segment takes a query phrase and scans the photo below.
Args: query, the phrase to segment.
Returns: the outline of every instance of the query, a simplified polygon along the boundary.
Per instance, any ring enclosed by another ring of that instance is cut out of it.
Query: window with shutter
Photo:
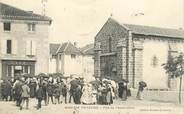
[[[6,44],[6,40],[4,39],[2,39],[1,46],[1,52],[2,54],[6,54],[7,47]]]
[[[7,54],[12,54],[12,41],[11,40],[7,40],[7,45],[6,43],[7,47]]]
[[[31,52],[30,54],[31,50],[31,42],[32,41],[28,40],[26,42],[26,55],[31,55]]]
[[[26,55],[33,56],[37,55],[36,54],[36,42],[32,40],[27,40],[26,47]]]
[[[36,25],[31,23],[29,23],[28,26],[28,31],[32,31],[32,32],[36,30]]]
[[[17,54],[17,40],[13,40],[12,45],[13,46],[12,49],[13,54]]]
[[[31,46],[32,48],[31,47],[32,53],[30,54],[35,55],[36,55],[36,42],[34,41],[33,40],[31,44],[33,45]]]

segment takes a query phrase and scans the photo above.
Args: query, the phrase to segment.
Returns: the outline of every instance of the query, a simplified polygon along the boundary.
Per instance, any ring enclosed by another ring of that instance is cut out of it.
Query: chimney
[[[76,42],[74,42],[74,46],[78,48],[78,43]]]

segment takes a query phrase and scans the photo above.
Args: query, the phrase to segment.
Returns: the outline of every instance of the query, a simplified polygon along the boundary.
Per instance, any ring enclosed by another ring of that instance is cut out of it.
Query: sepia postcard
[[[0,0],[0,114],[175,114],[184,114],[184,16],[184,0]]]

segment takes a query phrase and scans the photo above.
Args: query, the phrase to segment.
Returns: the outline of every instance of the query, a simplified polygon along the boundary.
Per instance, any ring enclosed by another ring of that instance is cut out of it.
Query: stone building
[[[25,11],[15,7],[2,3],[0,3],[0,77],[3,78],[7,78],[7,77],[11,78],[22,73],[27,73],[33,75],[43,72],[43,73],[47,73],[48,72],[49,62],[49,40],[48,36],[49,32],[49,27],[51,23],[51,19],[49,17],[43,16],[36,14],[31,11]]]
[[[169,54],[173,55],[179,52],[184,52],[184,31],[182,30],[162,28],[146,26],[126,24],[123,24],[111,18],[110,17],[98,33],[95,38],[95,58],[94,56],[95,64],[95,77],[107,77],[116,80],[125,79],[129,81],[132,87],[137,87],[139,81],[144,80],[148,85],[148,89],[159,89],[166,90],[173,89],[177,87],[177,80],[173,79],[173,80],[169,78],[162,66],[162,64],[167,62],[168,56]]]

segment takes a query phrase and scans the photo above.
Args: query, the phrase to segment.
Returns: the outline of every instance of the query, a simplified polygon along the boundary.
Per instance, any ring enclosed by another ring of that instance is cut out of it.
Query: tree
[[[181,105],[181,97],[182,81],[182,77],[184,73],[184,67],[183,69],[184,65],[184,54],[182,53],[178,54],[177,56],[173,56],[169,55],[167,63],[163,64],[164,69],[165,69],[167,74],[168,74],[170,78],[180,78],[179,89],[179,102]]]

